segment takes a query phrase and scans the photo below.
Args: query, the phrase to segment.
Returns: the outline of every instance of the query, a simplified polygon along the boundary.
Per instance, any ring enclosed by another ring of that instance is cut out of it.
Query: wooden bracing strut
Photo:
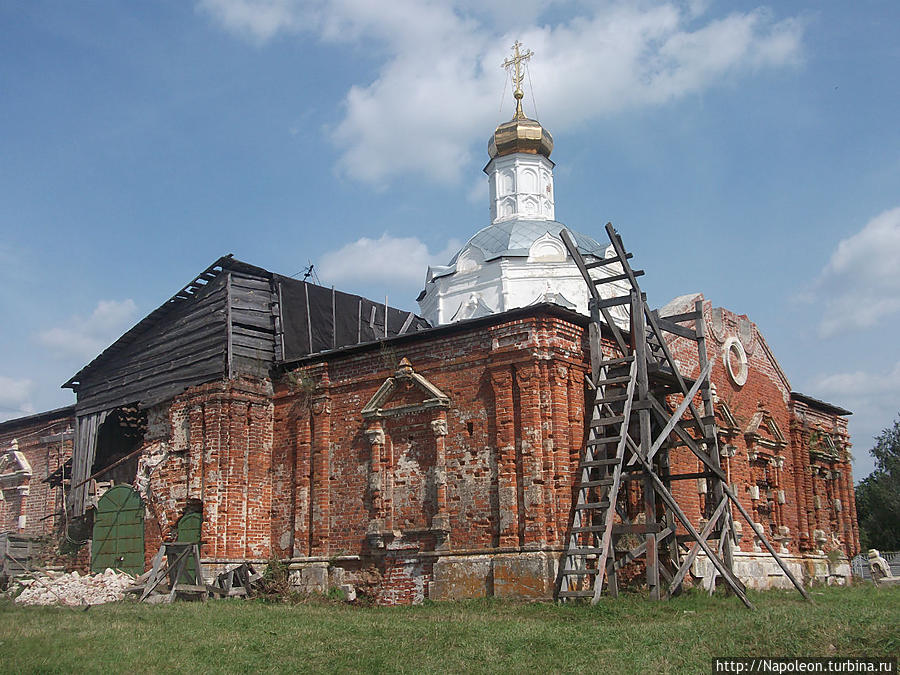
[[[618,594],[616,572],[639,557],[644,559],[650,598],[671,597],[681,591],[683,581],[698,554],[703,552],[732,592],[749,608],[745,586],[733,572],[732,546],[736,544],[730,506],[734,506],[804,598],[809,599],[807,592],[787,567],[734,494],[721,467],[710,382],[712,363],[707,359],[705,328],[700,300],[691,312],[663,317],[649,307],[636,279],[644,272],[632,269],[621,238],[610,223],[605,226],[614,255],[604,259],[585,261],[568,230],[559,233],[590,291],[589,347],[591,364],[588,432],[575,483],[569,529],[557,579],[556,598],[562,601],[586,597],[597,603],[606,584],[610,596]],[[671,492],[672,481],[706,479],[708,488],[708,520],[699,533]],[[692,379],[682,375],[663,332],[696,343],[699,375]],[[670,473],[669,449],[685,445],[701,462],[703,471],[687,474]],[[627,294],[604,298],[598,290],[602,285],[624,283],[629,287]],[[624,334],[609,308],[628,307],[629,334]],[[620,355],[602,354],[601,331],[608,330]],[[636,485],[641,486],[642,506],[636,510],[627,496],[637,494]],[[590,272],[595,268],[602,268],[595,279]],[[660,592],[660,576],[668,586]],[[671,405],[669,397],[681,402]]]

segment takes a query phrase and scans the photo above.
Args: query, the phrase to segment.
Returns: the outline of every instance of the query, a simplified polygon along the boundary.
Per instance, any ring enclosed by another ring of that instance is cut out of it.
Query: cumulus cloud
[[[34,413],[34,408],[31,402],[31,398],[35,388],[34,382],[29,379],[17,379],[0,376],[0,421]]]
[[[411,0],[376,3],[366,0],[199,0],[197,5],[227,29],[261,43],[280,34],[309,33],[326,43],[358,43],[381,61],[375,81],[354,83],[344,96],[342,116],[329,133],[341,152],[337,167],[349,177],[378,185],[399,174],[417,172],[438,182],[456,182],[476,147],[483,153],[486,133],[498,120],[494,114],[505,75],[499,67],[514,39],[520,39],[538,55],[530,65],[532,78],[537,84],[541,118],[558,133],[600,117],[636,107],[658,105],[733,79],[748,72],[793,64],[801,60],[804,20],[794,17],[777,20],[768,10],[757,9],[704,20],[705,1],[640,3],[608,2],[589,7],[575,2],[479,3],[469,0],[441,3]],[[558,9],[560,18],[552,19],[547,8]]]
[[[819,326],[820,334],[825,338],[843,331],[863,329],[873,327],[885,318],[900,311],[900,210],[900,206],[880,214],[868,222],[859,232],[840,242],[814,285],[811,295],[824,302],[825,312]]]
[[[852,411],[853,415],[850,419],[855,461],[854,478],[858,482],[874,469],[874,463],[868,451],[872,446],[874,436],[890,425],[900,412],[900,362],[886,364],[885,370],[873,372],[858,370],[821,375],[803,388],[814,396],[834,401]]]
[[[423,274],[428,265],[446,264],[461,246],[457,240],[451,240],[443,251],[432,252],[425,243],[415,237],[394,237],[386,233],[377,239],[363,237],[336,250],[325,253],[321,258],[318,267],[320,277],[324,283],[382,285],[410,287],[421,286],[424,281]]]
[[[89,316],[73,316],[61,324],[42,331],[37,334],[37,342],[47,348],[54,356],[62,358],[90,359],[97,355],[107,346],[124,332],[132,324],[137,308],[133,300],[127,299],[122,301],[110,300],[101,300]]]

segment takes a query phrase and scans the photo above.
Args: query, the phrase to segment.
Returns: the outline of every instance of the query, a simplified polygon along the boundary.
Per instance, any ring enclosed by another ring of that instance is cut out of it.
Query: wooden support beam
[[[700,550],[699,541],[695,543],[674,576],[667,592],[667,597],[672,597],[682,582],[690,567]],[[727,498],[723,496],[712,516],[699,535],[705,542],[713,530],[728,503]]]
[[[753,605],[748,600],[743,590],[743,584],[733,575],[732,571],[727,569],[722,561],[701,537],[677,502],[652,469],[651,465],[642,458],[641,459],[657,492],[668,505],[678,519],[704,551],[736,594],[748,608],[752,609]]]

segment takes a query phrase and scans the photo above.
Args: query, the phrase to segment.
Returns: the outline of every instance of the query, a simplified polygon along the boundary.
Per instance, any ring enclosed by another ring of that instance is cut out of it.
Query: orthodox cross
[[[533,52],[529,49],[521,52],[519,48],[523,46],[517,39],[512,48],[514,51],[514,56],[505,60],[502,65],[511,75],[514,87],[514,96],[517,101],[516,117],[524,117],[521,101],[524,95],[522,88],[522,84],[524,77],[524,72],[523,65],[533,56]]]

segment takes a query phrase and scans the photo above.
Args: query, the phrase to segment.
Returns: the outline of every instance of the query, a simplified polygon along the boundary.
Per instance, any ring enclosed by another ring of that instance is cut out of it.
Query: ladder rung
[[[594,285],[600,285],[606,283],[611,283],[620,281],[629,280],[630,276],[626,273],[593,280]],[[643,270],[633,270],[632,273],[634,277],[645,275]]]
[[[594,400],[594,405],[603,405],[603,404],[621,401],[627,400],[628,396],[624,393],[620,395],[607,396],[602,398],[598,398]]]
[[[630,304],[631,299],[630,296],[617,296],[606,299],[601,299],[596,302],[596,306],[601,309],[623,305]]]
[[[602,418],[596,418],[591,420],[591,427],[597,428],[622,423],[624,420],[624,416],[621,415],[617,416],[613,416]]]
[[[612,485],[614,479],[610,478],[604,478],[604,479],[589,481],[581,482],[578,486],[579,489],[583,488],[598,487],[606,485]]]
[[[628,376],[621,376],[619,377],[615,377],[604,379],[599,379],[594,383],[597,387],[615,384],[628,383],[632,377]]]
[[[605,531],[606,527],[604,526],[587,526],[583,527],[572,528],[570,531],[573,534],[585,533],[596,532],[601,532]]]
[[[602,445],[612,443],[617,443],[621,440],[622,436],[613,436],[609,437],[606,437],[588,440],[586,445],[591,446]]]
[[[574,508],[577,510],[592,510],[603,509],[608,508],[610,504],[608,500],[602,500],[604,501],[581,504],[577,504]]]
[[[630,355],[629,356],[613,358],[605,360],[601,360],[599,364],[600,367],[606,367],[616,365],[622,365],[627,364],[633,361],[635,356]]]
[[[593,597],[594,593],[591,589],[591,591],[559,591],[557,598],[584,598]]]
[[[562,572],[563,575],[594,575],[598,573],[598,569],[564,569]]]
[[[619,459],[615,458],[608,459],[604,459],[585,461],[580,463],[579,468],[590,468],[602,466],[609,466],[614,465],[619,463]]]
[[[621,262],[619,257],[616,255],[609,258],[605,258],[585,264],[586,269],[590,269],[607,265],[619,262]],[[629,253],[626,253],[626,258],[629,259],[633,258],[633,254]]]

